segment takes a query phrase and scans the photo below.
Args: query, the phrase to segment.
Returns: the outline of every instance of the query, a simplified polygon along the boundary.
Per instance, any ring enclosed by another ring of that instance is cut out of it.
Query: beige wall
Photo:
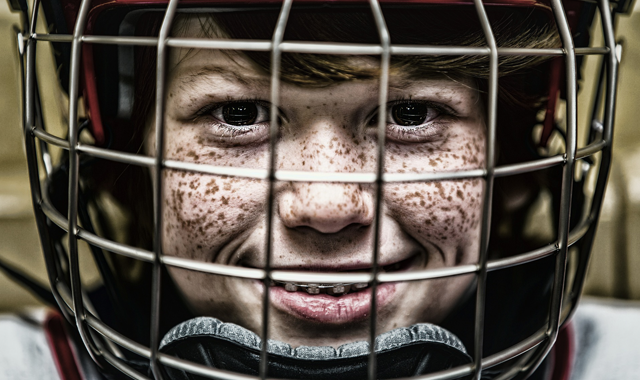
[[[640,277],[634,274],[640,272],[640,129],[638,123],[637,111],[640,104],[640,32],[640,2],[636,1],[635,9],[629,17],[619,18],[618,35],[624,39],[622,62],[620,72],[618,106],[616,117],[616,127],[614,141],[613,165],[591,263],[589,269],[585,292],[596,295],[640,299]]]
[[[640,128],[636,127],[637,113],[640,102],[640,42],[640,7],[637,6],[632,16],[619,22],[620,32],[627,40],[620,80],[619,110],[617,116],[615,167],[612,173],[610,187],[608,191],[586,289],[588,293],[607,296],[616,295],[640,299],[640,276],[631,275],[640,271],[640,168]],[[0,130],[2,134],[0,140],[0,256],[5,260],[35,276],[46,283],[46,277],[31,209],[20,126],[18,74],[17,63],[14,57],[15,37],[12,27],[18,21],[16,15],[9,12],[6,1],[0,1],[0,89]],[[34,298],[0,274],[0,310],[12,310],[37,303]],[[626,276],[621,276],[615,265],[622,257],[625,261],[622,266],[627,268]],[[616,290],[618,285],[627,286],[622,291]]]
[[[22,137],[19,107],[19,72],[14,54],[16,47],[13,26],[19,21],[15,14],[9,13],[6,1],[1,1],[0,6],[0,75],[0,128],[1,133],[0,144],[0,256],[12,264],[35,275],[45,283],[44,263],[40,252],[39,243],[32,212],[24,151],[22,144]],[[0,310],[20,307],[33,304],[37,301],[25,291],[10,282],[4,275],[0,274]]]

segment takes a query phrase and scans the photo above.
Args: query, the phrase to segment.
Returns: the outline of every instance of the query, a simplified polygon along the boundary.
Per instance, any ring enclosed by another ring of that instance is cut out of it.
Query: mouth
[[[281,312],[314,323],[340,325],[366,320],[371,311],[373,294],[370,283],[331,283],[331,284],[279,282],[274,281],[269,288],[272,306]],[[376,286],[375,296],[376,300],[376,309],[380,310],[387,307],[395,297],[393,296],[398,292],[402,293],[406,292],[407,283],[381,283]],[[416,264],[420,255],[414,255],[409,258],[393,263],[380,266],[379,271],[390,272],[407,270]],[[370,272],[372,268],[343,268],[333,271],[346,272]],[[264,291],[264,282],[255,279],[254,283],[260,293]],[[318,271],[327,269],[313,268]]]
[[[271,286],[276,287],[284,288],[284,290],[291,293],[298,292],[302,292],[311,295],[316,295],[325,294],[336,297],[340,297],[350,293],[366,290],[370,287],[371,283],[331,283],[329,284],[325,283],[321,284],[317,283],[296,283],[290,282],[272,281]],[[389,265],[379,266],[379,272],[396,272],[408,269],[415,260],[416,256],[411,257]],[[357,270],[349,270],[349,272],[370,272],[373,268],[365,268]]]

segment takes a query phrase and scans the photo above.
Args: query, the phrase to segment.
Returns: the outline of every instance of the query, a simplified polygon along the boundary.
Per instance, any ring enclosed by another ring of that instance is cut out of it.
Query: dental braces
[[[350,283],[328,284],[302,284],[287,282],[272,281],[272,286],[283,286],[287,292],[292,292],[303,291],[312,295],[322,294],[335,295],[337,296],[346,294],[352,291],[358,291],[369,287],[369,283]]]

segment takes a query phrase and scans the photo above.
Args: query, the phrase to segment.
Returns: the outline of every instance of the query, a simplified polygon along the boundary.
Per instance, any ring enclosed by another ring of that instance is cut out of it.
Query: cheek
[[[266,186],[261,181],[172,171],[166,171],[164,181],[164,246],[167,254],[209,261],[216,261],[216,253],[233,237],[247,230],[249,225],[258,218],[263,207]]]
[[[421,183],[390,184],[385,186],[385,202],[392,218],[411,236],[424,246],[433,245],[440,248],[445,254],[445,261],[451,265],[462,262],[469,262],[476,258],[481,216],[481,210],[484,182],[481,178],[472,180],[440,181]],[[483,168],[485,161],[485,134],[483,126],[479,123],[474,125],[455,126],[444,139],[436,144],[392,146],[388,150],[386,171],[391,172],[442,172]]]
[[[251,286],[247,280],[232,279],[228,277],[208,274],[172,267],[168,267],[168,271],[184,298],[188,300],[188,305],[194,314],[212,316],[226,322],[236,323],[258,332],[259,321],[254,320],[262,315],[258,312],[247,313],[246,310],[260,310],[262,305],[262,298],[253,293],[242,292],[242,298],[239,302],[239,285],[244,288]]]
[[[477,255],[477,247],[480,227],[482,198],[484,185],[483,180],[463,180],[410,184],[389,185],[385,191],[385,201],[391,216],[407,234],[411,236],[424,246],[435,245],[445,254],[445,261],[447,265],[451,265],[472,261]]]

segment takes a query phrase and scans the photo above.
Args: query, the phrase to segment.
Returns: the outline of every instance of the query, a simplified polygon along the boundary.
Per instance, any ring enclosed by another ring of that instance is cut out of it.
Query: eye
[[[201,127],[207,143],[216,144],[223,146],[235,146],[260,143],[266,141],[269,135],[270,115],[270,106],[267,101],[257,100],[237,100],[211,104],[198,111],[192,120]]]
[[[438,117],[440,113],[435,108],[431,107],[427,104],[418,102],[404,102],[392,105],[389,114],[390,119],[389,122],[402,126],[416,126],[432,120]]]
[[[234,102],[225,104],[217,107],[211,113],[215,118],[224,123],[231,126],[247,126],[261,123],[268,122],[270,118],[269,113],[269,107],[254,101],[243,101],[241,102]]]
[[[386,135],[389,140],[401,143],[409,143],[432,142],[442,138],[449,125],[458,117],[458,113],[446,105],[429,101],[403,100],[397,100],[388,105],[386,116]],[[373,127],[377,125],[378,116],[376,112],[369,121],[369,125]]]

